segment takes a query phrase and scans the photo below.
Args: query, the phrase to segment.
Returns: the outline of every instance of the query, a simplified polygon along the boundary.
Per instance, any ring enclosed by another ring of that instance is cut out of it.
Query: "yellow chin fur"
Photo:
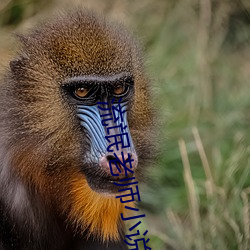
[[[119,199],[102,195],[92,190],[89,186],[85,178],[81,175],[80,175],[73,179],[70,193],[71,201],[71,206],[69,216],[69,220],[74,222],[75,225],[82,231],[88,230],[88,236],[92,235],[104,241],[113,240],[118,240],[119,236],[118,229],[118,224],[123,223],[121,220],[121,212],[125,216],[131,215],[131,211],[125,209],[125,205],[132,207],[134,207],[134,202],[125,203],[121,203]]]

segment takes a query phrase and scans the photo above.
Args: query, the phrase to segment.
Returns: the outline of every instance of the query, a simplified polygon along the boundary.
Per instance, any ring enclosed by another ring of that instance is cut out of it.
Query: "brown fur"
[[[9,169],[10,175],[14,175],[26,185],[27,190],[33,189],[40,196],[48,208],[65,217],[68,224],[83,232],[87,230],[89,235],[95,235],[103,240],[118,239],[118,225],[122,224],[119,213],[127,213],[119,199],[105,197],[91,190],[84,176],[79,170],[78,163],[83,150],[80,139],[80,131],[77,118],[71,106],[67,104],[60,90],[60,85],[69,77],[81,75],[110,75],[128,72],[134,76],[135,84],[135,95],[132,108],[129,114],[130,129],[139,157],[146,154],[150,151],[149,143],[150,139],[149,134],[152,123],[152,113],[149,104],[149,92],[140,54],[137,43],[127,31],[119,25],[115,25],[87,11],[79,11],[63,15],[52,21],[38,27],[26,36],[21,36],[22,50],[16,59],[11,62],[11,70],[7,75],[1,91],[2,95],[0,103],[3,108],[0,114],[1,159]],[[139,165],[143,166],[143,159],[139,159]]]

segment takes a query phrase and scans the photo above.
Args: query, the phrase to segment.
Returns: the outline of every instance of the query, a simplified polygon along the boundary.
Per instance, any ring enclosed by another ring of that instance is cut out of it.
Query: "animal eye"
[[[76,89],[75,92],[76,97],[81,98],[82,98],[86,97],[89,91],[89,89],[85,87],[80,87]]]
[[[113,91],[113,92],[115,95],[119,95],[123,94],[125,90],[125,86],[121,85],[116,85],[118,86],[114,86]]]

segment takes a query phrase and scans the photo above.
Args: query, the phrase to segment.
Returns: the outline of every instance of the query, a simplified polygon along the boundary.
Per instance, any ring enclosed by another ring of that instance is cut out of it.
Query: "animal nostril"
[[[106,158],[108,161],[115,160],[117,158],[113,155],[107,155]]]
[[[107,161],[116,160],[117,158],[113,155],[107,155],[106,157]],[[126,161],[130,159],[132,159],[132,153],[128,153],[126,158],[126,155],[124,155],[125,161]],[[119,158],[120,160],[120,157]]]
[[[125,160],[132,159],[132,153],[128,153],[128,158]]]

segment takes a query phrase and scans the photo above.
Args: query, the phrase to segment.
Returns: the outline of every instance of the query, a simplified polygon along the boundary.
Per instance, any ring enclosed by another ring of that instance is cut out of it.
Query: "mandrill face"
[[[149,102],[150,97],[147,78],[144,74],[143,64],[138,44],[123,27],[110,23],[104,19],[86,11],[77,11],[60,17],[38,27],[26,36],[20,36],[22,48],[16,59],[12,60],[1,91],[3,97],[0,103],[2,109],[0,115],[1,157],[8,170],[23,186],[24,195],[28,196],[30,191],[36,194],[34,201],[38,200],[48,209],[65,218],[65,223],[72,225],[84,233],[88,228],[88,234],[98,235],[104,239],[117,239],[121,212],[125,213],[124,206],[115,196],[119,188],[113,183],[134,177],[138,179],[141,175],[146,161],[150,158],[151,144],[152,113]],[[23,204],[17,204],[20,212],[29,213]],[[113,116],[123,114],[118,119],[110,117],[113,110]],[[120,163],[115,164],[119,158]]]
[[[114,184],[115,181],[123,181],[134,176],[135,171],[138,163],[136,151],[130,134],[127,116],[127,111],[132,102],[134,95],[134,82],[132,72],[124,72],[112,75],[85,75],[68,78],[62,86],[63,93],[66,97],[68,103],[72,105],[79,118],[81,133],[85,135],[86,140],[81,141],[83,145],[87,142],[89,149],[82,157],[80,165],[81,169],[87,180],[90,187],[97,192],[112,193],[116,193],[118,188]]]

